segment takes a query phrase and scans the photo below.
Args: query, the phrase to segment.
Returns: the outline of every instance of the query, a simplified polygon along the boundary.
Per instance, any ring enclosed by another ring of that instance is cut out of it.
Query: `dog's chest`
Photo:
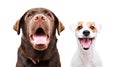
[[[82,58],[84,57],[79,58],[81,59],[80,62],[82,63],[83,67],[93,67],[94,61],[91,59],[93,58],[87,57]]]
[[[97,56],[95,52],[92,52],[88,53],[90,52],[87,53],[83,54],[85,53],[80,53],[79,55],[79,59],[81,60],[79,60],[82,65],[79,66],[88,67],[96,67],[95,64],[96,66]]]

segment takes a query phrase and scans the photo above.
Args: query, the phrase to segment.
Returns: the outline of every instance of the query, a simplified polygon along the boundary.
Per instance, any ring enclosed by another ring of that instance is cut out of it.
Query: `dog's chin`
[[[89,49],[93,42],[95,38],[94,37],[92,38],[87,37],[85,38],[78,38],[78,39],[80,43],[80,44],[84,50],[89,50]]]
[[[46,49],[47,49],[49,43],[50,37],[49,39],[49,34],[48,36],[42,28],[38,28],[35,33],[34,33],[29,36],[30,40],[30,41],[32,44],[33,48],[37,50],[42,51]]]
[[[35,44],[37,45],[33,45],[33,48],[36,50],[41,51],[46,50],[48,46],[47,46],[44,44]]]

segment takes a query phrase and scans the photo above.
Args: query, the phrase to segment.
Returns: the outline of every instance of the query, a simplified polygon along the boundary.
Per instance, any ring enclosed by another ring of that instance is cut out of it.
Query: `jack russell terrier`
[[[76,28],[72,29],[75,31],[75,35],[77,40],[78,48],[74,56],[73,57],[71,65],[71,67],[103,67],[102,64],[101,60],[99,56],[95,50],[94,48],[95,44],[95,40],[98,32],[100,31],[101,25],[98,25],[93,22],[84,22],[86,23],[82,22],[78,22],[77,26],[74,27]]]

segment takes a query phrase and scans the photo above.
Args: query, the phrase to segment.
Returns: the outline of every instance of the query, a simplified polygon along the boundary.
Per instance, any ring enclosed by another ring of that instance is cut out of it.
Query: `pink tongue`
[[[91,40],[89,39],[83,39],[81,42],[84,48],[89,48],[91,44]]]
[[[46,44],[47,40],[47,36],[45,35],[41,36],[33,36],[34,42],[36,44]]]

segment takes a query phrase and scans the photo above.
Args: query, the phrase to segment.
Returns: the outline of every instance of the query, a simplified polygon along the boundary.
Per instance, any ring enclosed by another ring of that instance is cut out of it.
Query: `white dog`
[[[103,67],[102,64],[101,60],[99,56],[95,50],[94,48],[95,44],[95,41],[97,33],[100,29],[101,26],[96,24],[93,22],[78,22],[77,26],[74,28],[75,33],[77,41],[78,47],[78,48],[74,56],[73,57],[71,65],[71,67]]]

